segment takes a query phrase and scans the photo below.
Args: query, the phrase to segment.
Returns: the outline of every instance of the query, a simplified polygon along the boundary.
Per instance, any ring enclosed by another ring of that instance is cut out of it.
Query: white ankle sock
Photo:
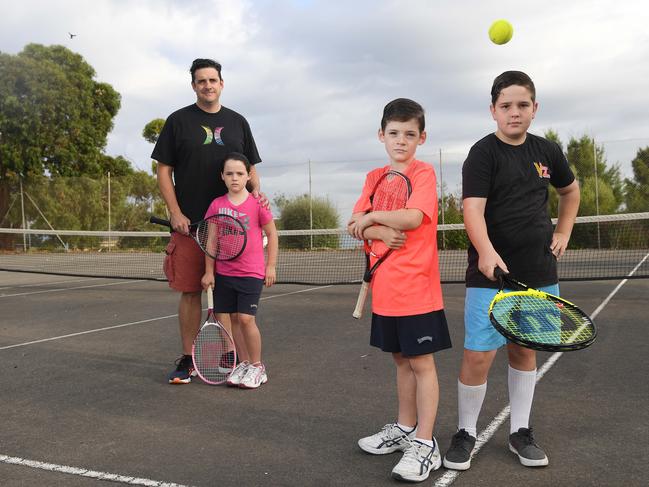
[[[398,427],[402,430],[407,433],[411,433],[415,428],[415,426],[406,426],[399,423],[396,423]]]
[[[476,386],[469,386],[462,383],[458,379],[458,429],[464,429],[473,437],[477,437],[477,421],[487,389],[487,383]]]
[[[519,428],[529,428],[529,420],[536,382],[536,370],[530,371],[523,371],[515,369],[509,366],[508,371],[508,386],[511,412],[510,421],[510,434],[518,431]]]
[[[435,441],[433,440],[423,439],[416,437],[415,440],[428,446],[434,449],[435,447]]]

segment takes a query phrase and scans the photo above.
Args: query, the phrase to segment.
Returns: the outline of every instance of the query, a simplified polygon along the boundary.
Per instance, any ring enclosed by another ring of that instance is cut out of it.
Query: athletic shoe
[[[267,382],[268,380],[264,364],[254,365],[251,364],[246,370],[245,374],[241,380],[239,384],[240,388],[250,389],[254,389]]]
[[[175,363],[177,367],[174,371],[169,374],[168,381],[171,384],[186,384],[190,383],[193,376],[196,376],[196,373],[191,355],[183,355],[176,360]]]
[[[532,467],[546,466],[549,462],[545,453],[535,442],[531,428],[521,428],[516,432],[509,435],[509,450],[517,454],[522,465]]]
[[[415,435],[415,429],[408,434],[395,423],[385,425],[377,434],[359,439],[358,444],[361,449],[368,453],[380,455],[392,453],[396,451],[405,451],[409,446],[408,440],[414,439]]]
[[[433,439],[435,446],[431,447],[417,440],[409,441],[409,445],[400,461],[392,470],[392,477],[399,480],[414,482],[420,482],[426,480],[429,476],[430,472],[439,469],[442,463],[436,441]]]
[[[443,463],[446,468],[457,470],[466,470],[470,468],[471,462],[471,454],[475,445],[476,438],[472,436],[464,429],[460,429],[452,438],[451,444],[444,457]]]
[[[234,386],[238,387],[245,374],[247,369],[250,364],[248,361],[243,361],[236,366],[229,376],[227,380],[227,385]]]
[[[231,371],[235,365],[234,363],[235,355],[234,351],[229,351],[221,355],[218,369],[221,374],[225,374]]]

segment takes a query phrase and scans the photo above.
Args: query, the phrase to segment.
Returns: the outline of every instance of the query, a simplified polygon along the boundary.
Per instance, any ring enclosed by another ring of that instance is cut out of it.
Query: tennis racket
[[[389,170],[381,176],[374,186],[370,199],[371,211],[393,211],[405,208],[408,199],[412,191],[410,180],[403,174],[397,171]],[[359,320],[362,316],[371,280],[378,267],[389,257],[393,250],[380,241],[370,243],[368,240],[364,240],[364,247],[366,266],[353,317]],[[378,259],[371,265],[371,257]]]
[[[510,341],[527,348],[548,352],[580,350],[587,347],[593,343],[597,334],[595,324],[585,313],[574,304],[557,296],[529,287],[506,274],[500,268],[496,268],[494,274],[500,282],[500,288],[490,304],[489,309],[490,320],[495,329]]]
[[[215,318],[213,310],[213,296],[212,287],[207,288],[208,310],[207,318],[194,340],[192,351],[192,357],[195,369],[200,378],[205,382],[212,385],[216,385],[224,383],[236,365],[236,351],[234,342],[230,333]]]
[[[190,224],[190,234],[198,244],[205,254],[217,260],[232,260],[238,257],[242,253],[245,248],[247,240],[246,231],[241,222],[232,216],[225,214],[216,214],[198,222]],[[150,216],[150,223],[166,226],[172,229],[170,221],[153,216]]]

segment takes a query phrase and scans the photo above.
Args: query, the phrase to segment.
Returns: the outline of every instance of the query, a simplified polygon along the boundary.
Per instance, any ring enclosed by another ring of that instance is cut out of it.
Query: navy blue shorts
[[[259,278],[251,277],[225,276],[217,274],[215,277],[215,284],[213,293],[214,297],[214,313],[239,313],[256,316],[260,296],[263,288],[264,280]]]
[[[386,352],[395,353],[400,353],[404,356],[414,356],[432,353],[452,347],[444,310],[439,310],[423,314],[399,317],[384,316],[373,313],[372,318],[370,344]]]

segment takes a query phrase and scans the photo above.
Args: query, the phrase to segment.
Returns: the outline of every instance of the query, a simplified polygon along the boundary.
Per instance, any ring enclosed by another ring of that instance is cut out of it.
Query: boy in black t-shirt
[[[559,295],[556,261],[565,252],[579,205],[580,194],[578,185],[559,146],[551,141],[526,133],[538,109],[533,81],[521,71],[508,71],[495,78],[491,92],[492,100],[490,111],[497,124],[496,132],[483,138],[472,147],[463,166],[463,210],[465,226],[471,242],[466,273],[465,328],[464,352],[458,384],[458,430],[444,459],[446,468],[465,470],[470,467],[472,451],[476,440],[477,420],[486,391],[488,373],[498,348],[506,344],[509,358],[508,381],[511,412],[509,447],[526,467],[543,466],[549,464],[545,452],[535,443],[529,423],[529,419],[536,381],[536,352],[508,342],[490,324],[487,309],[498,289],[493,270],[498,267],[533,287]],[[559,220],[554,231],[547,210],[548,184],[555,186],[559,196]]]
[[[152,158],[158,162],[157,173],[159,187],[168,209],[173,230],[166,252],[164,268],[170,287],[182,293],[179,306],[179,323],[183,354],[176,362],[176,368],[169,374],[168,381],[173,384],[187,384],[195,374],[191,356],[192,343],[201,325],[201,280],[204,270],[204,254],[188,234],[189,224],[203,219],[210,204],[215,198],[225,194],[227,189],[220,175],[226,155],[233,152],[243,153],[253,166],[250,171],[250,183],[252,196],[262,198],[262,204],[268,204],[259,191],[259,179],[254,165],[261,161],[248,123],[243,116],[221,105],[220,98],[223,87],[220,64],[210,59],[195,59],[190,70],[192,77],[191,85],[196,95],[196,103],[180,109],[173,113],[167,118],[153,151]],[[237,323],[232,323],[235,342],[238,347],[244,346]]]

